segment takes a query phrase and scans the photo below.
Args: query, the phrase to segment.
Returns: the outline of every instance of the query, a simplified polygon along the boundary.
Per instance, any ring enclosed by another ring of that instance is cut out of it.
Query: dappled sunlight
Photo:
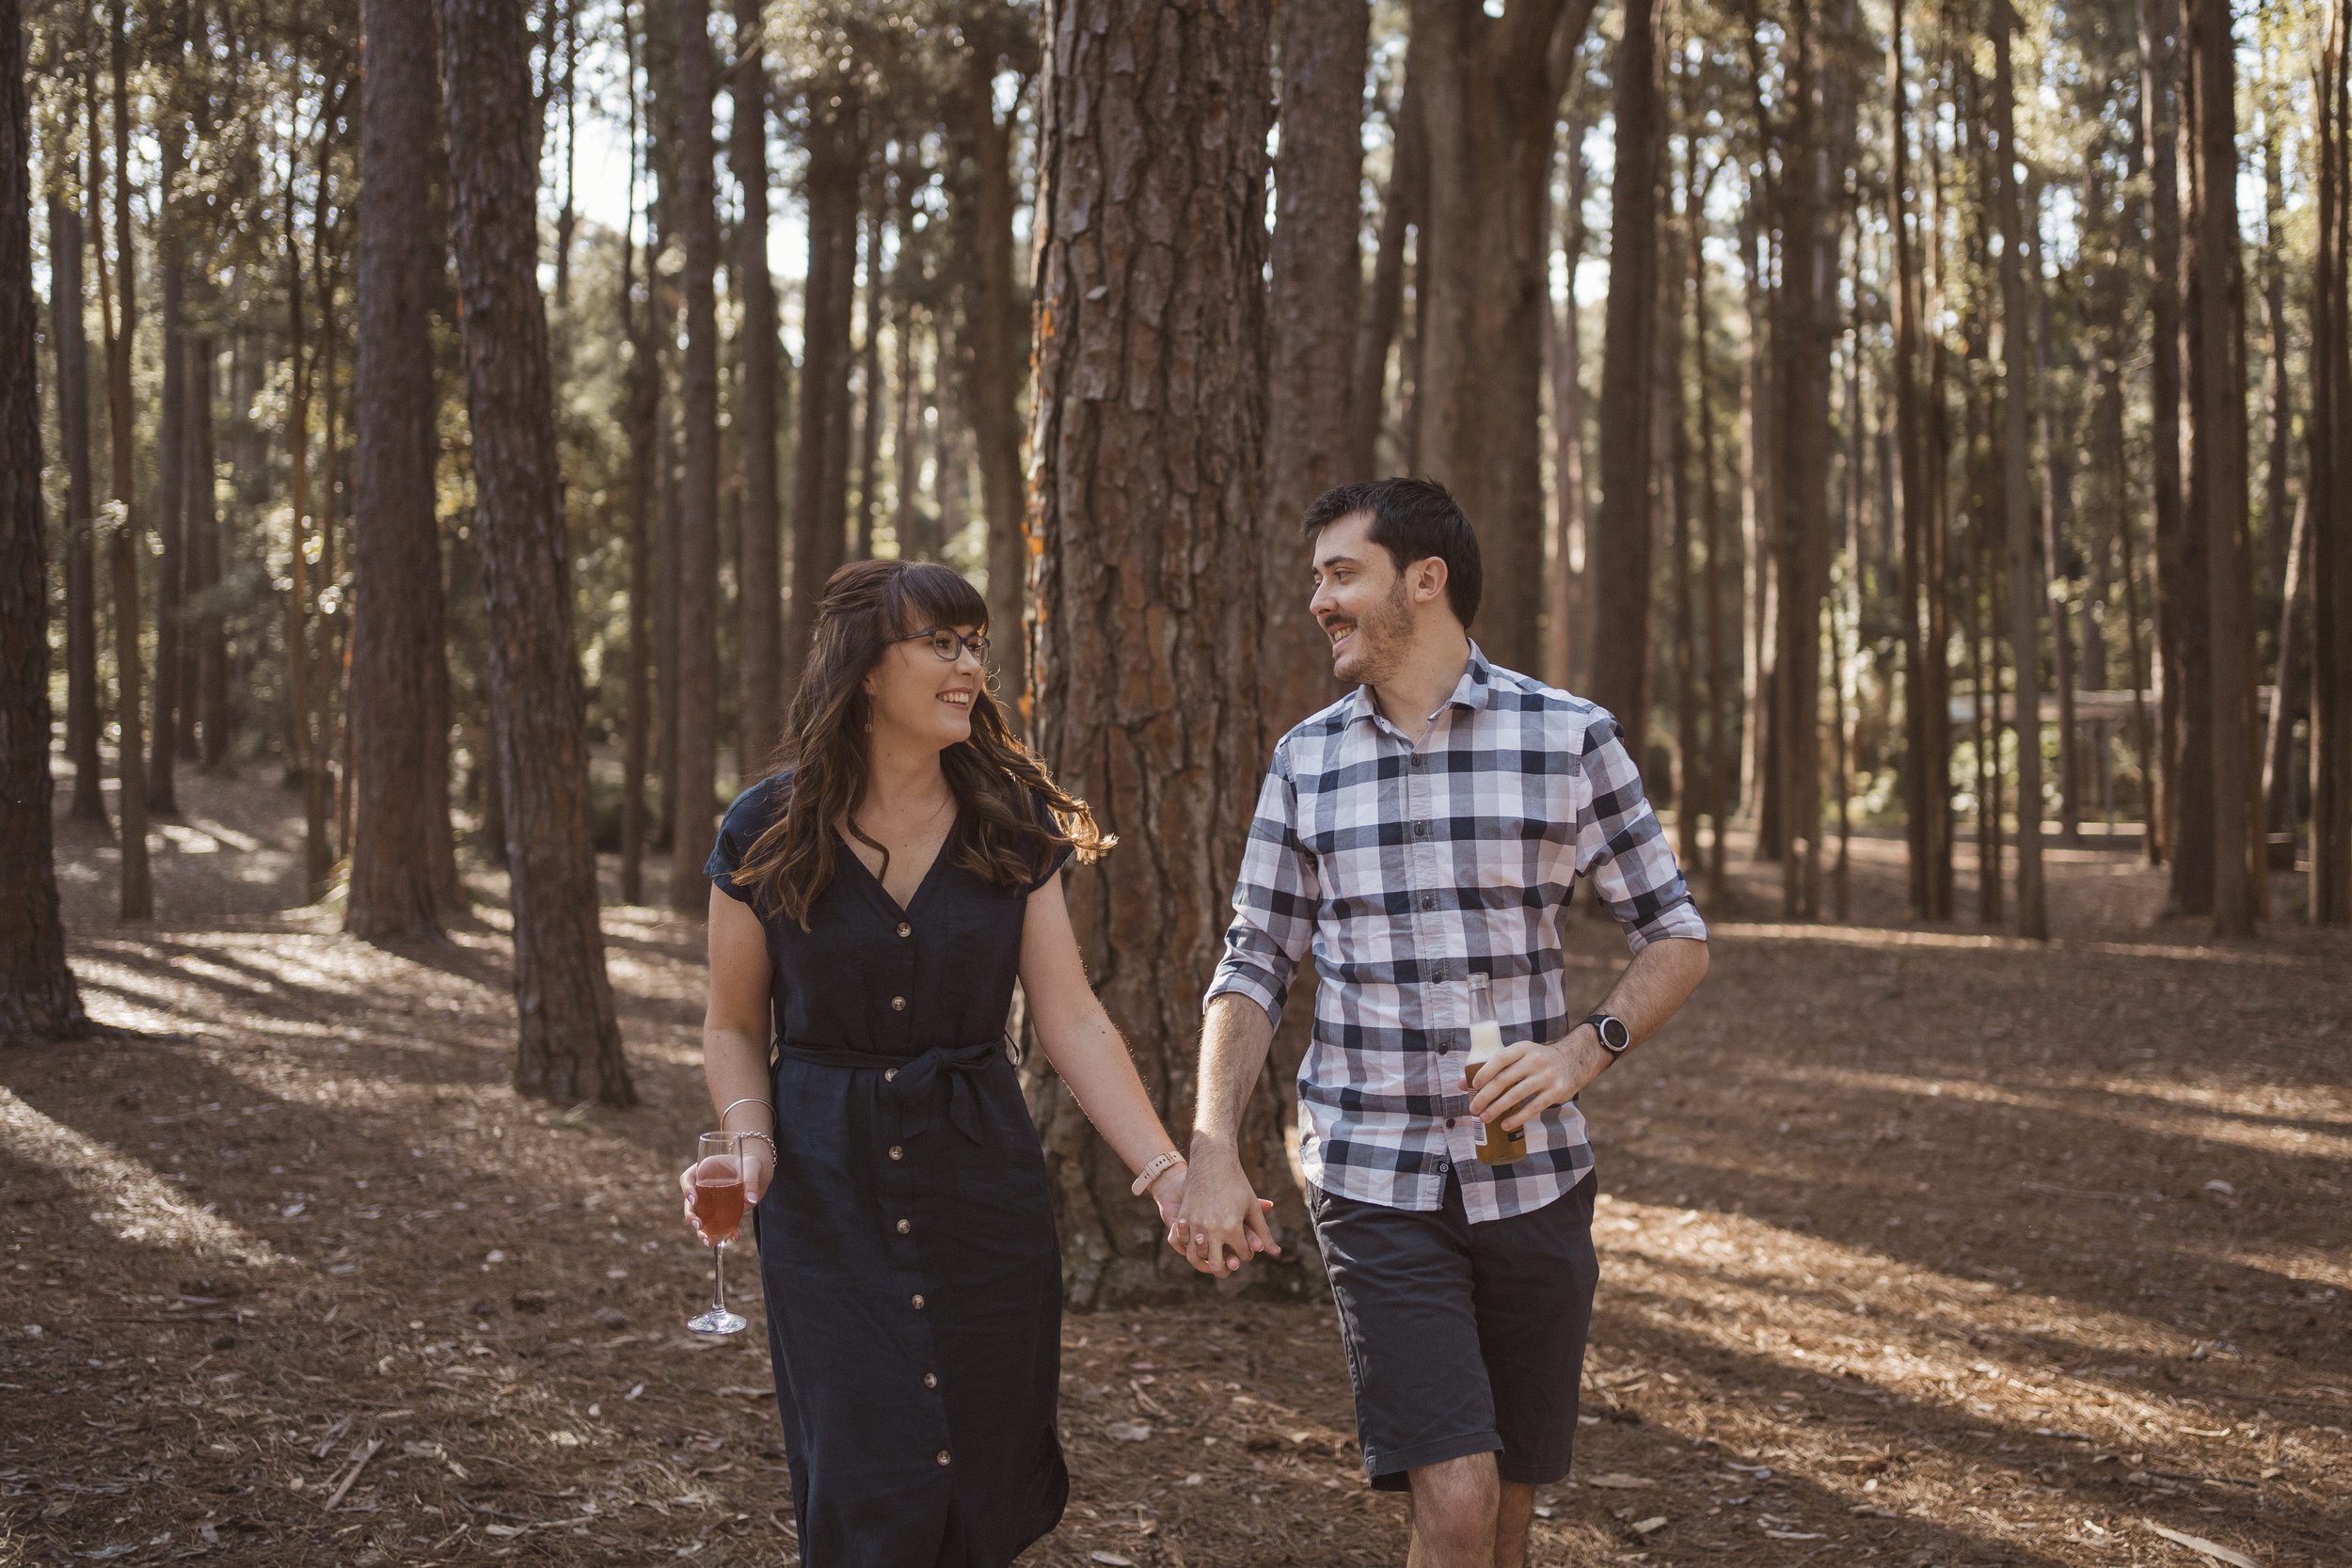
[[[70,1185],[77,1200],[93,1206],[87,1215],[89,1223],[119,1241],[179,1250],[193,1257],[228,1261],[249,1267],[265,1267],[284,1260],[266,1242],[184,1197],[155,1170],[41,1113],[5,1085],[0,1085],[0,1151],[24,1164],[45,1169]]]

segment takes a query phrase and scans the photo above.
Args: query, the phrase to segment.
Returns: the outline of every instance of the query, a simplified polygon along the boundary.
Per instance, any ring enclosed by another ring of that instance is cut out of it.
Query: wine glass
[[[709,1310],[689,1321],[687,1327],[701,1334],[728,1335],[743,1331],[748,1321],[726,1307],[724,1291],[723,1255],[726,1243],[736,1235],[746,1207],[742,1134],[723,1132],[700,1133],[691,1175],[693,1212],[702,1233],[711,1239],[714,1260],[714,1297]]]

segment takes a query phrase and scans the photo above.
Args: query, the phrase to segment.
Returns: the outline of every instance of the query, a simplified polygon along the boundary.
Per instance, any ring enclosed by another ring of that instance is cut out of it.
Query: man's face
[[[1349,684],[1379,684],[1403,665],[1415,626],[1407,581],[1385,547],[1372,542],[1372,515],[1359,511],[1323,530],[1313,544],[1313,593],[1309,609],[1330,641],[1335,677]]]

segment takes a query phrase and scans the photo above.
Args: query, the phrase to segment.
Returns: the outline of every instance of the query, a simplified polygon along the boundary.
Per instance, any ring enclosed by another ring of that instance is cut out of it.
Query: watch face
[[[1605,1049],[1614,1053],[1621,1053],[1630,1046],[1629,1032],[1625,1024],[1617,1018],[1606,1016],[1597,1021],[1597,1028]]]

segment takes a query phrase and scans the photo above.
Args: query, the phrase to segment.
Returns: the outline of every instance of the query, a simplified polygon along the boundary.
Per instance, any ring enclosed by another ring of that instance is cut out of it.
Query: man
[[[1366,1472],[1375,1487],[1411,1492],[1414,1568],[1522,1568],[1534,1489],[1567,1474],[1597,1262],[1591,1238],[1595,1164],[1575,1097],[1629,1048],[1664,1024],[1707,972],[1706,934],[1611,714],[1486,660],[1468,635],[1482,586],[1477,542],[1459,506],[1435,483],[1396,479],[1333,489],[1309,508],[1316,616],[1352,695],[1293,728],[1277,746],[1251,827],[1223,958],[1207,993],[1189,1183],[1169,1240],[1205,1272],[1226,1275],[1275,1244],[1237,1156],[1236,1133],[1296,969],[1311,948],[1319,977],[1312,1040],[1299,1071],[1301,1160],[1347,1352]],[[1589,879],[1634,953],[1598,1011],[1570,1016],[1558,925],[1578,879]],[[1506,1048],[1465,1088],[1470,975],[1488,974]],[[1526,1134],[1527,1153],[1508,1164],[1481,1163],[1482,1122]]]

